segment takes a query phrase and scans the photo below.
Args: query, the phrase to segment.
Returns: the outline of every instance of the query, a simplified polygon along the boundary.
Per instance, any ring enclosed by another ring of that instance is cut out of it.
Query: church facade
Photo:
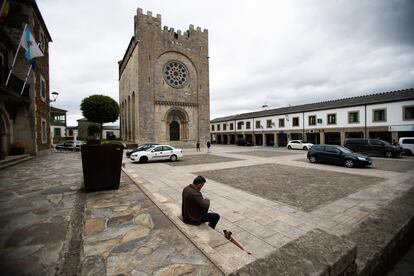
[[[151,12],[143,14],[142,9],[138,8],[134,21],[134,35],[131,40],[123,58],[119,63],[119,100],[121,108],[120,124],[122,140],[140,143],[167,143],[183,147],[193,145],[198,141],[204,145],[209,139],[210,135],[209,129],[210,119],[208,40],[208,31],[191,25],[187,31],[183,32],[161,25],[161,15],[152,16]]]

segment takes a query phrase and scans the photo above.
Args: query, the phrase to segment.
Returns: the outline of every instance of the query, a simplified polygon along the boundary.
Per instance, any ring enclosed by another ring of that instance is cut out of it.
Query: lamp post
[[[52,100],[49,100],[49,102],[55,102],[56,101],[59,94],[59,93],[55,91],[51,93],[52,97]]]

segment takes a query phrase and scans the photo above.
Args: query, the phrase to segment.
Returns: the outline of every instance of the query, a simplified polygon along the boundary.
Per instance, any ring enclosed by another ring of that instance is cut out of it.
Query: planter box
[[[95,191],[113,189],[119,189],[121,170],[123,151],[123,147],[119,145],[107,144],[101,145],[81,145],[82,164],[84,181],[86,191]]]

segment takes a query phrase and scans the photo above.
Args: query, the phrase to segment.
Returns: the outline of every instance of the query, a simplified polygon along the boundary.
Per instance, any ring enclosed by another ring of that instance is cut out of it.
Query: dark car
[[[388,158],[393,157],[401,156],[404,150],[399,146],[395,146],[385,141],[378,139],[353,138],[348,138],[350,139],[345,139],[344,144],[345,147],[353,151],[369,155],[370,156],[384,156]]]
[[[242,146],[251,146],[253,145],[252,142],[249,141],[245,139],[238,139],[236,142],[237,145]]]
[[[154,143],[155,144],[148,143],[150,144],[145,144],[141,145],[134,149],[130,151],[126,152],[126,156],[129,157],[135,152],[142,151],[144,151],[152,147],[152,146],[159,145]]]
[[[316,162],[338,165],[343,165],[350,168],[353,167],[359,167],[368,166],[372,164],[372,160],[369,156],[353,152],[347,148],[341,146],[333,145],[326,145],[322,144],[320,145],[315,145],[308,150],[307,157],[311,163],[318,163]]]
[[[63,144],[59,144],[55,146],[55,149],[61,151],[71,151],[75,149],[75,141],[65,141]]]

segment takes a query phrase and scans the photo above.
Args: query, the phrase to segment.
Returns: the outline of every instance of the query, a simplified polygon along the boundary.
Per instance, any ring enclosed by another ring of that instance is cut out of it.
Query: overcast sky
[[[265,103],[272,108],[409,88],[414,87],[414,0],[352,0],[244,1],[215,0],[203,1],[120,0],[116,1],[102,0],[36,0],[53,40],[50,46],[50,91],[59,91],[59,97],[54,106],[68,110],[68,125],[76,125],[76,120],[82,117],[79,106],[82,99],[93,94],[106,94],[118,101],[118,62],[123,56],[134,30],[133,18],[139,6],[145,12],[152,11],[154,16],[158,13],[162,15],[162,25],[185,31],[191,23],[209,30],[210,92],[211,119],[232,114],[260,110]]]

